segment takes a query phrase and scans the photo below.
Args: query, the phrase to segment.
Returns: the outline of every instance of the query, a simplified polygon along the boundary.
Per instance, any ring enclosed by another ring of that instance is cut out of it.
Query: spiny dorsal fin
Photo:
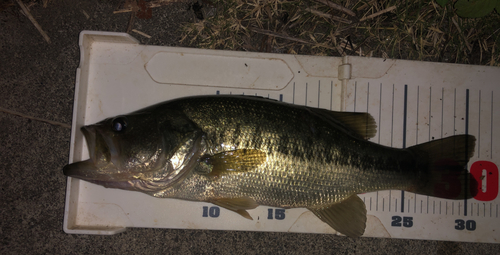
[[[374,137],[377,131],[377,125],[373,117],[369,113],[351,112],[346,112],[330,111],[325,109],[315,108],[309,108],[311,112],[326,120],[332,121],[335,124],[340,124],[345,126],[345,131],[351,134],[364,139],[368,139]]]
[[[354,194],[341,202],[318,208],[307,208],[311,211],[319,218],[337,231],[349,237],[357,237],[362,236],[365,230],[367,217],[366,216],[367,211],[364,202],[355,194]]]
[[[353,112],[342,112],[326,110],[326,109],[308,107],[306,106],[302,106],[310,111],[310,113],[314,114],[326,120],[333,120],[336,124],[340,124],[345,126],[345,131],[355,136],[359,137],[363,139],[367,139],[371,138],[375,136],[377,132],[377,125],[373,117],[369,113]],[[270,98],[266,98],[261,96],[245,95],[230,95],[236,97],[242,97],[273,101],[276,102],[280,101]]]
[[[241,149],[239,150],[229,151],[220,153],[210,156],[206,156],[201,160],[212,167],[211,172],[208,174],[211,176],[218,176],[225,175],[231,173],[243,172],[250,171],[256,168],[266,161],[266,153],[259,150],[251,149]]]
[[[223,208],[224,208],[235,212],[248,219],[253,220],[253,219],[246,210],[255,209],[258,205],[253,199],[246,197],[241,197],[239,198],[221,198],[208,201]]]

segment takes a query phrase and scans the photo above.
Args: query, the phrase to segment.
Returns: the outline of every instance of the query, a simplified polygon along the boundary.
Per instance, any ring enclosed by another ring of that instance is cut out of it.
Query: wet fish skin
[[[331,125],[337,125],[341,129],[340,123],[328,123],[311,113],[308,108],[291,106],[264,99],[254,98],[250,100],[236,97],[203,97],[194,103],[189,101],[182,102],[184,113],[203,130],[205,136],[207,155],[215,155],[222,152],[249,149],[261,151],[267,155],[267,160],[253,170],[242,173],[225,175],[224,178],[214,178],[201,174],[191,176],[193,184],[206,183],[203,187],[198,186],[188,189],[183,187],[179,190],[167,190],[153,195],[160,197],[179,196],[184,199],[196,199],[207,200],[214,197],[249,196],[262,205],[290,208],[295,207],[306,207],[338,202],[353,194],[385,189],[405,189],[413,184],[417,176],[418,158],[414,158],[408,151],[389,148],[368,142],[352,134],[332,129]],[[394,158],[399,158],[398,164],[393,164]],[[274,196],[265,196],[261,194],[274,194]],[[204,191],[210,190],[211,194]]]
[[[146,108],[130,114],[107,119],[99,123],[83,129],[90,148],[91,160],[65,166],[65,174],[109,187],[140,191],[158,197],[211,202],[238,213],[247,218],[251,218],[246,211],[260,205],[288,208],[304,207],[310,209],[321,219],[337,230],[349,236],[360,236],[365,230],[366,210],[356,194],[380,190],[394,189],[409,190],[434,196],[436,184],[449,181],[442,178],[444,172],[456,174],[452,184],[460,187],[464,175],[468,181],[469,175],[462,171],[474,149],[474,136],[458,136],[422,145],[404,149],[391,148],[372,143],[363,138],[375,135],[376,129],[375,121],[369,114],[357,113],[338,113],[325,110],[293,105],[257,97],[239,96],[201,96],[177,99]],[[434,163],[440,159],[432,155],[450,144],[458,144],[453,154],[441,153],[445,158],[453,158],[452,163],[434,167]],[[452,200],[470,196],[461,190],[449,192],[445,190],[438,195]],[[118,126],[126,126],[122,131],[114,130]],[[341,224],[353,221],[352,226]]]

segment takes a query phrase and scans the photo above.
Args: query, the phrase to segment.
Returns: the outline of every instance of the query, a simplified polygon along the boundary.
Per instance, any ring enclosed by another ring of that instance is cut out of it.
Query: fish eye
[[[113,119],[112,123],[112,127],[113,131],[118,132],[122,132],[126,129],[127,125],[127,122],[125,118],[123,117],[118,117],[114,119]]]

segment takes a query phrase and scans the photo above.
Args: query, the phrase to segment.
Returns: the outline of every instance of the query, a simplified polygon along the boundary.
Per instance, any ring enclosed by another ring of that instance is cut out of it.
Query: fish
[[[306,208],[336,231],[350,237],[359,237],[365,233],[367,214],[366,206],[357,194],[385,190],[402,190],[447,199],[460,199],[471,198],[477,194],[477,182],[465,168],[475,149],[475,137],[467,134],[451,136],[405,148],[386,147],[368,140],[377,134],[377,123],[369,113],[341,112],[292,104],[255,96],[231,95],[204,95],[179,98],[153,105],[134,112],[105,119],[95,124],[81,127],[89,152],[89,159],[67,165],[62,169],[65,175],[106,187],[141,192],[159,198],[171,198],[192,201],[209,202],[239,214],[245,218],[252,219],[248,211],[260,205],[283,208]]]

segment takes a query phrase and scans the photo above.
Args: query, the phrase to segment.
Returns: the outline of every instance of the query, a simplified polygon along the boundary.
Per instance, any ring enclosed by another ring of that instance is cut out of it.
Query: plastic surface
[[[498,145],[500,139],[493,135],[494,126],[500,124],[498,118],[494,116],[496,92],[500,74],[500,68],[350,57],[341,58],[204,50],[140,45],[131,35],[121,33],[83,31],[80,36],[81,60],[76,79],[74,110],[71,141],[70,162],[88,159],[87,148],[80,127],[116,115],[130,112],[159,102],[183,96],[207,94],[247,94],[268,97],[287,102],[335,110],[370,112],[377,121],[379,132],[372,141],[396,147],[409,146],[436,138],[467,132],[478,136],[479,146],[469,165],[481,160],[491,162],[498,167]],[[324,233],[336,232],[305,209],[284,209],[261,206],[249,211],[254,220],[247,220],[237,214],[208,203],[155,198],[138,192],[109,189],[68,177],[64,226],[66,233],[95,234],[116,234],[130,227],[176,228]],[[431,198],[400,191],[384,191],[359,195],[367,204],[368,220],[365,236],[487,242],[498,242],[500,229],[498,215],[498,193],[492,201],[455,201]],[[488,187],[490,194],[492,185],[498,185],[498,180],[488,179]],[[469,213],[464,217],[464,204]]]

